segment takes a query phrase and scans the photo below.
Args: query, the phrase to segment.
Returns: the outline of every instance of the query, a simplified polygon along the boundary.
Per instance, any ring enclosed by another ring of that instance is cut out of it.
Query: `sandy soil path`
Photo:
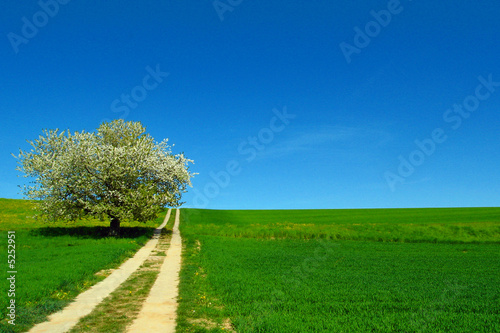
[[[110,294],[135,271],[136,271],[149,256],[152,250],[156,247],[161,231],[167,223],[171,214],[171,209],[169,209],[163,223],[155,230],[153,238],[149,241],[131,258],[124,263],[109,276],[86,291],[77,296],[75,301],[62,310],[49,316],[49,321],[41,323],[33,327],[28,333],[61,333],[66,332],[72,328],[81,318],[87,315],[105,298]]]
[[[169,249],[167,251],[167,255],[160,269],[160,272],[137,318],[126,332],[134,333],[155,332],[175,332],[179,275],[181,264],[181,258],[182,242],[178,227],[179,227],[180,211],[177,208],[175,222]]]

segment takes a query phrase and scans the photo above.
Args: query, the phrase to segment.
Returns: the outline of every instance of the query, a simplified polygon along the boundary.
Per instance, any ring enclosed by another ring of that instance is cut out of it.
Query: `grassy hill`
[[[122,237],[117,239],[107,237],[109,222],[90,219],[69,223],[60,221],[51,223],[41,221],[34,218],[35,212],[33,202],[24,200],[0,199],[0,249],[5,255],[0,276],[2,281],[6,281],[7,271],[16,270],[15,298],[6,297],[10,285],[6,282],[0,284],[0,311],[1,315],[0,332],[23,332],[38,322],[44,321],[47,315],[61,309],[80,293],[104,278],[107,273],[95,274],[101,271],[117,267],[122,262],[133,255],[151,236],[154,228],[160,224],[164,216],[159,216],[157,221],[147,224],[132,223],[123,225]],[[8,231],[15,231],[15,267],[12,269],[7,266]],[[16,326],[10,325],[7,321],[7,305],[10,299],[15,299],[16,309]]]

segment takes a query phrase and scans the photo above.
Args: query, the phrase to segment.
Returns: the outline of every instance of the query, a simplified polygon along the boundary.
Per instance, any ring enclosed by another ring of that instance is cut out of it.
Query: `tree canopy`
[[[182,204],[181,199],[194,174],[189,172],[188,164],[193,162],[181,154],[173,155],[167,139],[157,142],[147,133],[145,127],[139,122],[126,122],[121,119],[103,123],[93,132],[76,132],[53,130],[44,130],[37,140],[28,141],[32,147],[31,151],[20,151],[18,158],[19,165],[17,169],[24,173],[24,177],[32,177],[33,181],[22,188],[25,196],[30,199],[39,199],[41,214],[51,219],[75,220],[87,216],[110,219],[111,225],[110,234],[115,235],[119,233],[120,222],[134,220],[143,222],[155,219],[160,209],[167,206],[177,207]]]

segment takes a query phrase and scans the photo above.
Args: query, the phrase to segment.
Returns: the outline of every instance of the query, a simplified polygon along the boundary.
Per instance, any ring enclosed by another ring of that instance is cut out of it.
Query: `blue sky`
[[[500,198],[500,61],[499,1],[488,0],[480,3],[464,0],[451,2],[421,1],[252,1],[238,0],[196,1],[110,1],[44,0],[5,3],[1,15],[0,71],[3,83],[0,92],[0,109],[2,113],[0,144],[0,197],[21,198],[17,185],[22,184],[12,153],[29,148],[25,140],[37,138],[43,129],[94,130],[103,120],[120,118],[142,122],[158,141],[168,137],[176,152],[183,152],[196,163],[190,169],[200,174],[193,179],[193,188],[185,195],[186,207],[227,209],[499,206]]]

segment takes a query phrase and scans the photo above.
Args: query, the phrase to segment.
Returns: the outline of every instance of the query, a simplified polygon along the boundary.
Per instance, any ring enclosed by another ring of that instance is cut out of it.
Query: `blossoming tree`
[[[32,148],[29,152],[21,151],[17,157],[19,162],[18,170],[25,173],[24,177],[33,177],[33,181],[23,187],[23,194],[30,199],[39,199],[41,214],[50,219],[74,220],[87,216],[110,220],[110,236],[118,236],[121,222],[133,220],[144,222],[155,219],[160,209],[166,206],[177,207],[181,205],[181,197],[194,174],[189,172],[188,164],[193,161],[185,158],[183,154],[173,155],[166,139],[158,143],[148,134],[140,122],[126,122],[121,119],[103,123],[95,132],[76,132],[53,130],[45,130],[38,140],[29,141]]]

